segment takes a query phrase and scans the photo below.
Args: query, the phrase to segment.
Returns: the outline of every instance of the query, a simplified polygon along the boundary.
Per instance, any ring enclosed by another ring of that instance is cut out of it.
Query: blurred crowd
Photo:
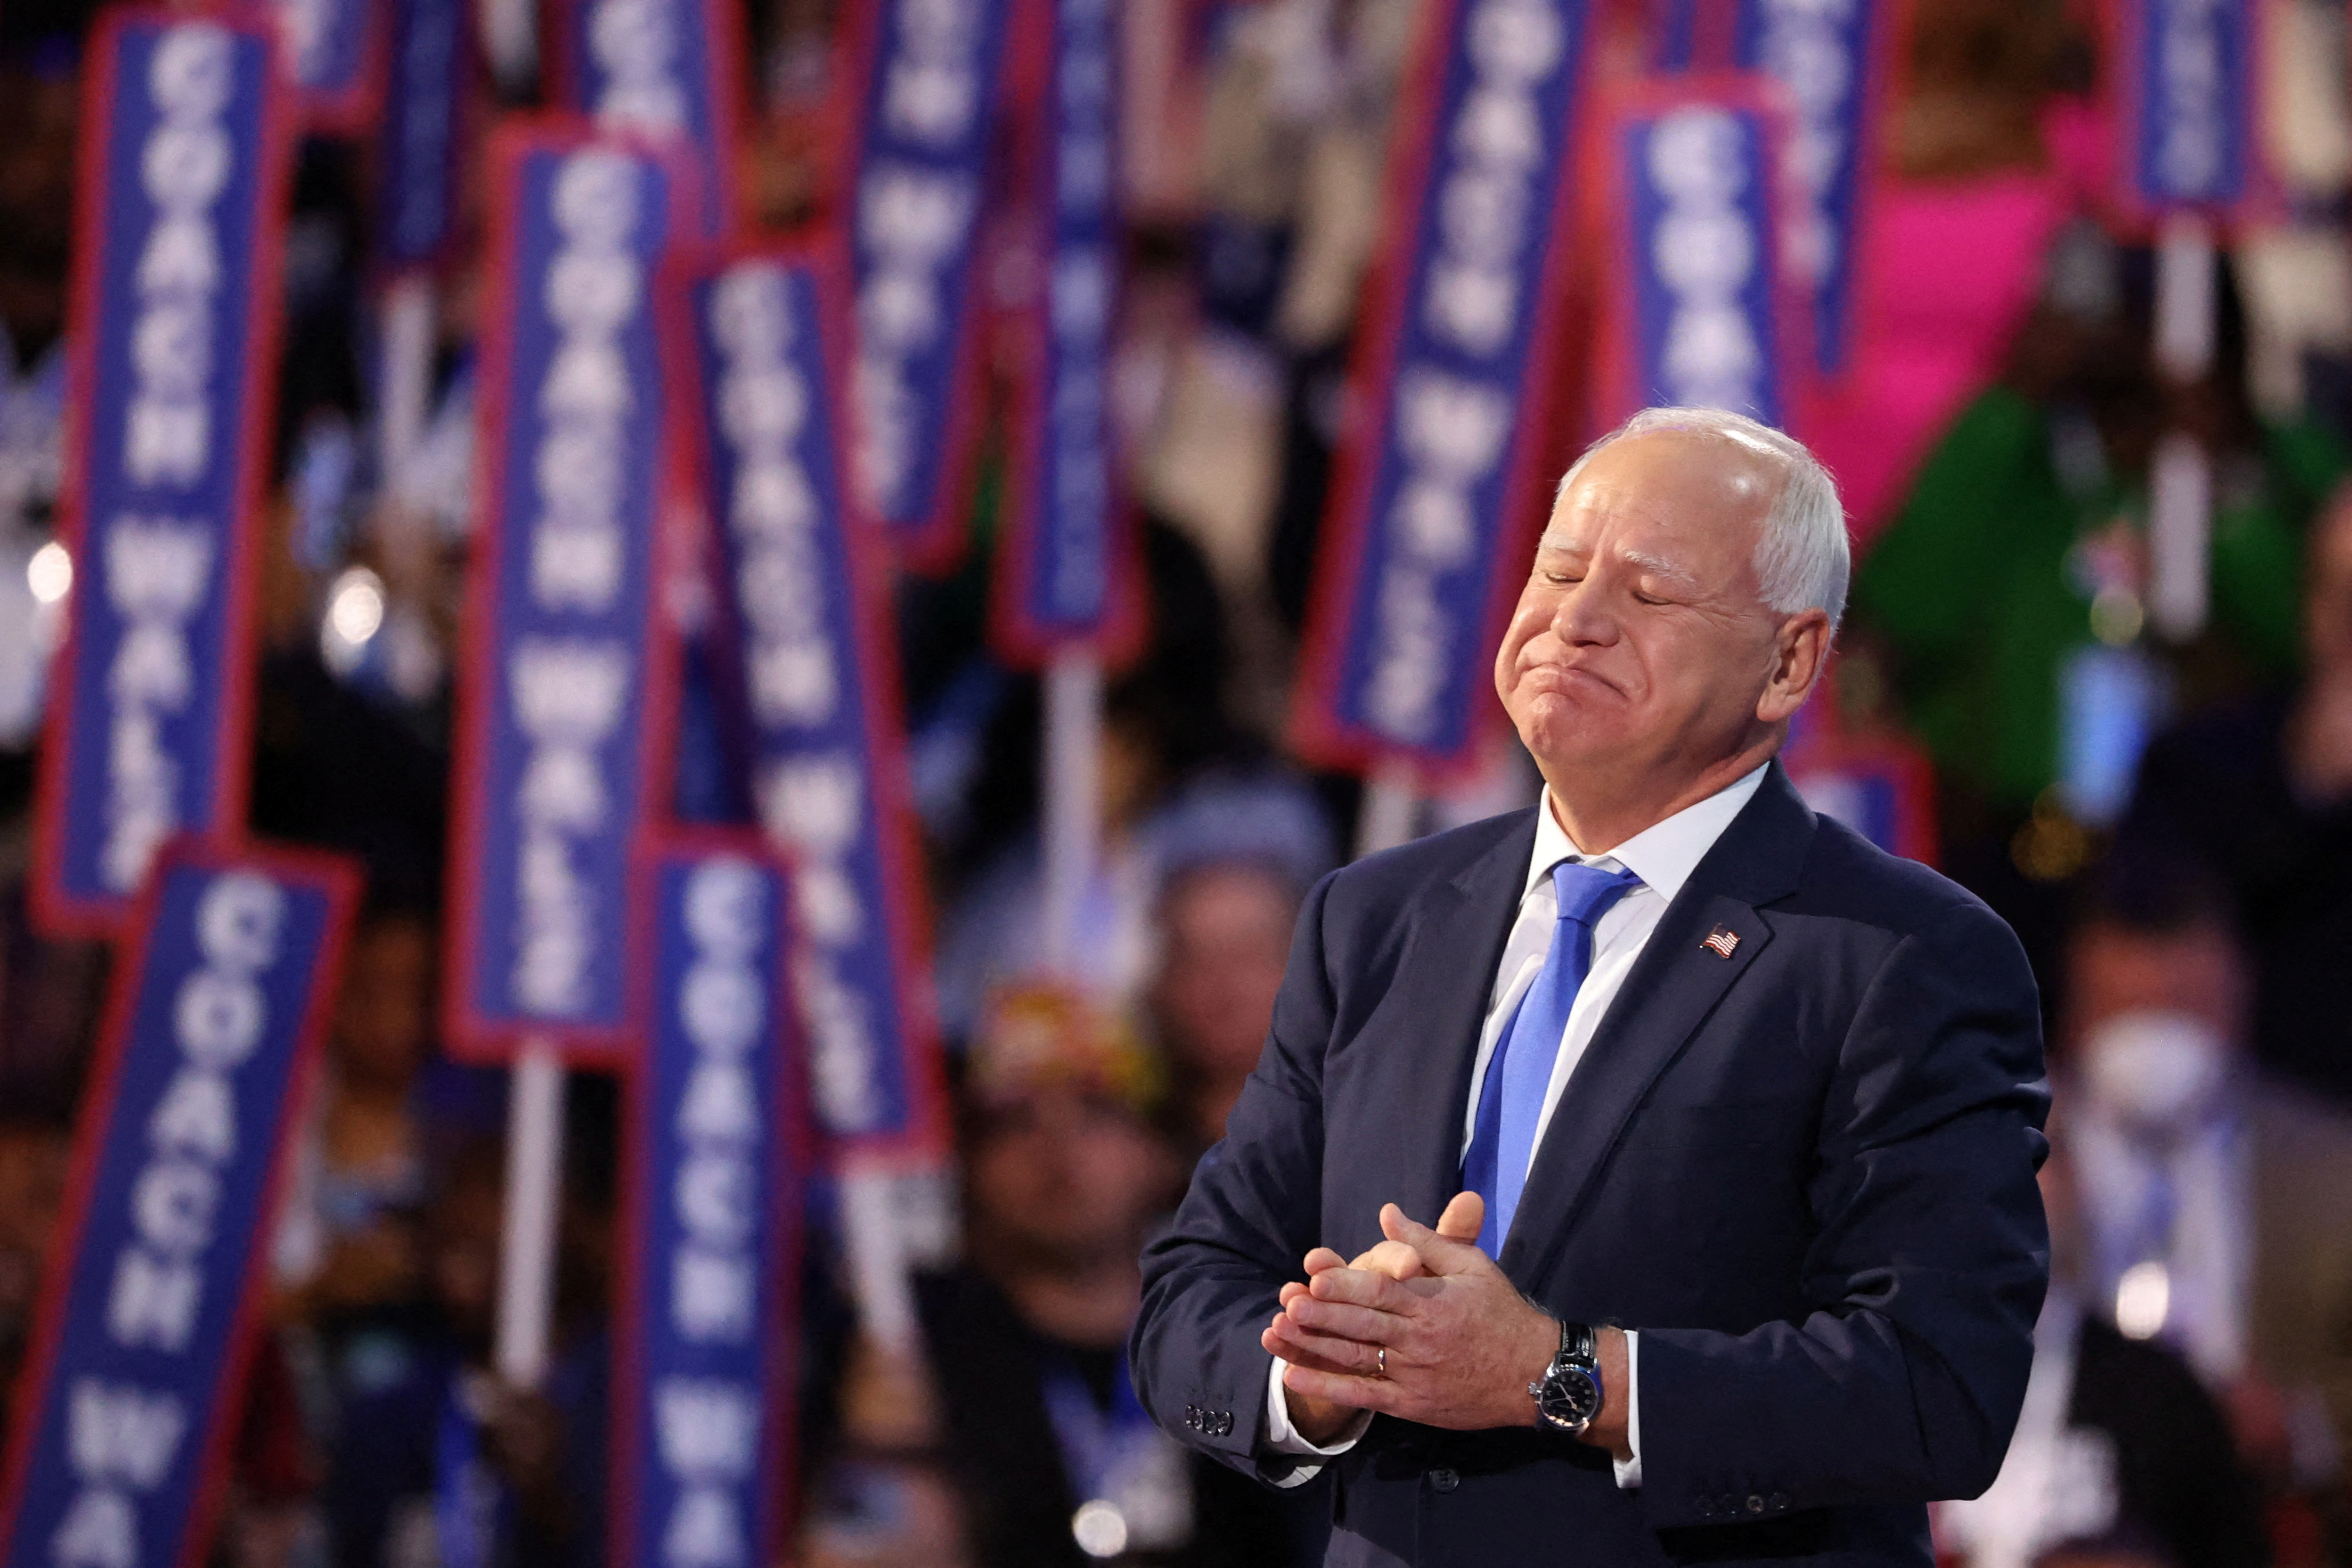
[[[1860,564],[1832,702],[1841,731],[1918,749],[1933,766],[1937,858],[2017,926],[2042,982],[2056,1104],[2042,1182],[2053,1231],[2053,1286],[2021,1430],[1992,1491],[1937,1510],[1938,1551],[1978,1568],[2352,1564],[2352,137],[2341,5],[2273,0],[2275,214],[2224,252],[2213,368],[2182,378],[2157,353],[2152,248],[2098,198],[2093,7],[2060,0],[1915,0],[1880,219],[1885,395],[1827,417],[1817,438],[1853,502]],[[1289,760],[1281,740],[1362,279],[1379,241],[1383,158],[1415,0],[1135,0],[1130,47],[1148,63],[1127,155],[1131,311],[1119,379],[1128,479],[1143,510],[1151,637],[1108,688],[1100,785],[1105,839],[1074,983],[1040,975],[1039,683],[992,658],[982,635],[1000,470],[983,462],[961,564],[899,585],[898,639],[954,1097],[961,1228],[917,1279],[915,1333],[862,1332],[826,1190],[814,1194],[804,1283],[794,1552],[805,1564],[1303,1563],[1319,1558],[1320,1488],[1277,1493],[1183,1451],[1145,1421],[1124,1370],[1140,1247],[1220,1131],[1262,1045],[1300,900],[1352,838],[1360,785]],[[504,1078],[447,1060],[436,1040],[452,636],[469,518],[471,267],[445,280],[431,422],[400,472],[373,472],[362,158],[324,141],[303,150],[286,271],[289,321],[264,604],[253,826],[360,856],[370,889],[301,1142],[215,1560],[242,1568],[412,1568],[602,1562],[618,1085],[575,1073],[568,1100],[555,1367],[537,1390],[509,1388],[489,1371],[503,1184]],[[37,934],[23,896],[42,666],[59,632],[64,556],[53,546],[80,43],[88,17],[69,0],[0,5],[0,1405],[16,1384],[108,968],[104,951]],[[749,206],[774,228],[819,219],[835,172],[822,130],[847,0],[762,0],[751,18],[763,113],[740,174]],[[2186,432],[2212,457],[2212,614],[2192,636],[2162,636],[2145,609],[2150,468],[2168,432]],[[686,815],[740,818],[741,795],[692,664],[677,794]],[[1538,783],[1517,744],[1500,741],[1475,774],[1423,802],[1423,830],[1528,804]],[[528,77],[491,72],[485,100],[528,103]]]

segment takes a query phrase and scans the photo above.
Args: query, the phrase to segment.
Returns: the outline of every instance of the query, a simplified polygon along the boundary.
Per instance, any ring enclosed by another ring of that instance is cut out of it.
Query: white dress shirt
[[[1595,923],[1591,964],[1574,1001],[1550,1077],[1530,1152],[1530,1167],[1570,1076],[1656,925],[1688,878],[1760,785],[1768,765],[1760,765],[1725,788],[1627,839],[1605,855],[1587,855],[1577,849],[1553,813],[1548,787],[1539,801],[1535,840],[1518,912],[1506,942],[1485,1016],[1464,1115],[1461,1147],[1465,1155],[1475,1130],[1484,1079],[1501,1035],[1542,967],[1558,921],[1558,894],[1549,872],[1564,859],[1610,871],[1631,870],[1642,882],[1610,907]],[[1265,1425],[1266,1445],[1276,1452],[1316,1459],[1336,1457],[1354,1445],[1370,1421],[1369,1412],[1328,1445],[1317,1447],[1299,1436],[1288,1420],[1282,1374],[1287,1363],[1272,1360]],[[1641,1485],[1637,1332],[1626,1332],[1628,1438],[1632,1458],[1616,1464],[1617,1484],[1629,1489]],[[1280,1484],[1301,1485],[1321,1467],[1302,1465]]]
[[[2200,1121],[2177,1130],[2168,1145],[2133,1136],[2093,1092],[2081,1092],[2068,1102],[2067,1144],[2091,1249],[2092,1279],[2099,1296],[2119,1318],[2130,1316],[2117,1292],[2127,1269],[2147,1261],[2160,1265],[2159,1338],[2185,1357],[2212,1388],[2226,1388],[2243,1373],[2248,1363],[2253,1239],[2252,1147],[2241,1110],[2233,1103],[2218,1104]],[[2168,1188],[2168,1220],[2158,1247],[2147,1230],[2161,1187]]]

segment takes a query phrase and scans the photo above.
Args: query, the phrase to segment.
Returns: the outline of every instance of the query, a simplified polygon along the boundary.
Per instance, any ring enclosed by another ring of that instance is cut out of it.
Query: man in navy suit
[[[1139,1397],[1178,1436],[1279,1487],[1333,1471],[1331,1564],[1928,1563],[1927,1501],[1981,1492],[1996,1476],[2021,1403],[2048,1260],[2036,1176],[2045,1105],[2036,987],[2013,933],[1970,894],[1809,811],[1774,758],[1827,658],[1849,575],[1843,510],[1830,477],[1800,444],[1738,416],[1667,408],[1642,414],[1570,469],[1496,660],[1497,689],[1548,785],[1538,805],[1368,858],[1325,879],[1303,909],[1265,1055],[1167,1234],[1146,1253],[1146,1300],[1129,1350]]]

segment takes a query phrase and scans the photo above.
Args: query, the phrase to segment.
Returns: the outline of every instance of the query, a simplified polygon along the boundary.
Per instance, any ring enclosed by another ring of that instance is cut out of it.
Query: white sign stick
[[[544,1378],[550,1359],[563,1128],[565,1066],[551,1041],[536,1037],[524,1040],[511,1070],[504,1229],[496,1326],[495,1364],[500,1376],[514,1386],[535,1389]]]

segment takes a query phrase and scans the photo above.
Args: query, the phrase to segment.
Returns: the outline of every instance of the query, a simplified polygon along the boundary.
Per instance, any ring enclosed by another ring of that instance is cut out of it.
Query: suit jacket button
[[[1790,1500],[1785,1492],[1775,1492],[1769,1499],[1770,1507],[1776,1510],[1787,1510],[1790,1505]]]
[[[1746,1499],[1746,1508],[1750,1514],[1761,1515],[1766,1510],[1766,1500],[1760,1495],[1751,1494]]]
[[[1740,1510],[1740,1499],[1735,1494],[1725,1494],[1719,1500],[1717,1505],[1718,1512],[1727,1517],[1736,1517]]]
[[[1231,1412],[1221,1412],[1217,1414],[1215,1436],[1223,1436],[1230,1435],[1234,1428],[1234,1417]]]
[[[1433,1489],[1441,1493],[1450,1493],[1456,1489],[1461,1482],[1458,1471],[1451,1468],[1438,1468],[1428,1472],[1428,1479]]]

